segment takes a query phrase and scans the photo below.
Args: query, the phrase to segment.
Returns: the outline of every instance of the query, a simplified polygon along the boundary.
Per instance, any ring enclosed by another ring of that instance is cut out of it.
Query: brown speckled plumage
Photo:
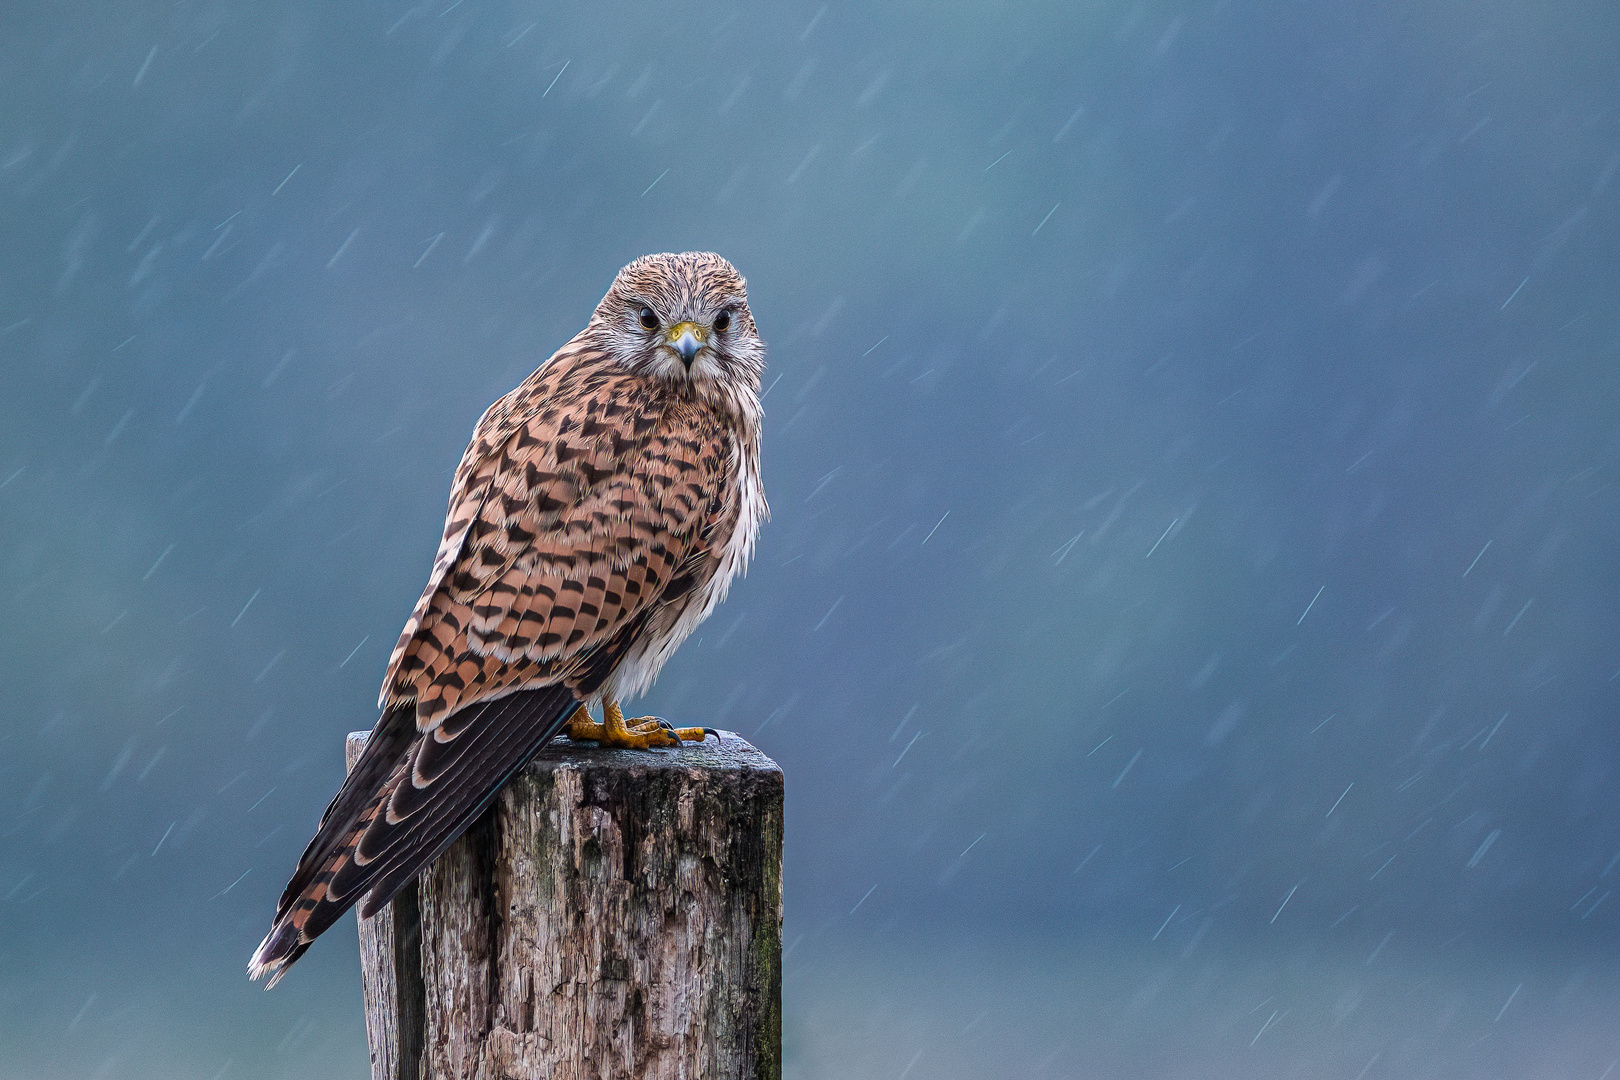
[[[447,523],[429,580],[395,647],[380,695],[381,715],[366,750],[323,818],[279,904],[273,928],[250,963],[250,975],[278,980],[318,934],[362,897],[369,916],[471,824],[507,779],[560,730],[578,703],[641,693],[677,646],[714,607],[751,555],[753,539],[767,512],[759,479],[760,387],[764,350],[748,308],[743,279],[727,261],[710,253],[645,256],[621,270],[587,327],[483,415],[453,480]],[[703,335],[700,351],[687,359],[667,340],[666,329],[688,324]],[[643,326],[643,308],[658,327]]]

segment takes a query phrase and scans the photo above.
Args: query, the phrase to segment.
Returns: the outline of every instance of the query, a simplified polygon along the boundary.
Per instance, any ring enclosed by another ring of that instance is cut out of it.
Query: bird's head
[[[710,252],[644,255],[622,269],[592,318],[615,359],[638,374],[695,389],[699,393],[734,400],[742,393],[758,394],[765,353],[747,302],[745,280],[725,258]]]

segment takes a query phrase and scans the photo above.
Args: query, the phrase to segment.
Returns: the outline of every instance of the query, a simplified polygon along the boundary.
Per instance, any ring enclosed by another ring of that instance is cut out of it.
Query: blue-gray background
[[[1539,3],[555,4],[482,0],[244,3],[7,4],[0,35],[0,1075],[61,1078],[363,1076],[366,1068],[352,922],[339,925],[270,996],[241,974],[292,863],[341,775],[342,733],[370,725],[386,654],[430,564],[452,469],[479,413],[581,326],[620,264],[647,251],[713,248],[743,270],[770,353],[764,471],[774,510],[751,574],[663,674],[648,711],[739,730],[788,771],[786,1031],[789,1076],[1598,1076],[1620,1053],[1619,890],[1620,505],[1620,19],[1604,0]]]

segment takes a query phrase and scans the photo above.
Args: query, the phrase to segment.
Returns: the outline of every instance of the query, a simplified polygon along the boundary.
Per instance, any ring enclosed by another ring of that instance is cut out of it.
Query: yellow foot
[[[695,728],[677,729],[658,717],[643,717],[626,720],[617,702],[609,700],[604,705],[604,723],[593,722],[585,705],[578,706],[564,730],[569,738],[578,741],[594,741],[604,748],[644,749],[679,746],[683,741],[701,742],[713,729]]]

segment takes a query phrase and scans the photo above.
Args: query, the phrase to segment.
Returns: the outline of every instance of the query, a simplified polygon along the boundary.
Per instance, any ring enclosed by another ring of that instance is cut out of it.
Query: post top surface
[[[590,742],[574,742],[560,735],[542,750],[527,768],[553,769],[565,767],[599,770],[641,769],[650,770],[675,769],[683,770],[748,771],[781,772],[780,767],[770,758],[736,733],[722,730],[700,743],[687,743],[678,748],[663,748],[646,750],[602,749]],[[347,756],[351,767],[370,735],[367,731],[349,732],[346,741]]]

